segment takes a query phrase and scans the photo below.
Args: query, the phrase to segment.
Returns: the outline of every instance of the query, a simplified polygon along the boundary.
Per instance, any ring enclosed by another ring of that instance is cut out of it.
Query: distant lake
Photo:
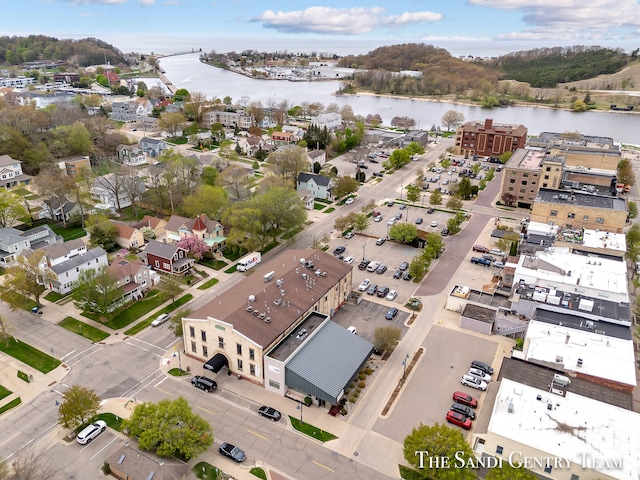
[[[341,106],[349,104],[355,113],[360,115],[379,114],[387,126],[395,116],[406,116],[415,119],[418,128],[429,129],[434,125],[442,127],[439,121],[447,110],[455,110],[463,114],[466,121],[492,118],[494,123],[523,124],[528,128],[529,134],[538,134],[545,131],[558,132],[580,132],[587,135],[610,137],[620,143],[640,144],[640,114],[630,114],[618,112],[588,112],[578,113],[547,108],[527,107],[514,107],[487,109],[477,106],[464,105],[447,102],[437,102],[406,98],[396,98],[368,95],[334,95],[342,83],[333,81],[321,82],[292,82],[284,80],[262,80],[250,78],[201,63],[197,53],[161,58],[160,64],[166,76],[175,86],[192,91],[199,91],[211,98],[222,98],[229,96],[235,101],[246,95],[253,101],[259,100],[265,106],[287,100],[291,106],[305,102],[335,103]],[[155,84],[146,84],[149,88]]]

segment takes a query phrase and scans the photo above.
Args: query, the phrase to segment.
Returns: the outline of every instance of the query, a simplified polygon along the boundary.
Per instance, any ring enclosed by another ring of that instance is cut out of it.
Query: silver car
[[[107,425],[105,421],[101,420],[97,420],[97,421],[91,424],[86,427],[78,434],[76,438],[77,442],[83,445],[90,443],[94,439],[106,430]]]
[[[487,383],[477,377],[470,375],[466,374],[461,377],[461,382],[462,384],[479,390],[486,391],[487,387]]]

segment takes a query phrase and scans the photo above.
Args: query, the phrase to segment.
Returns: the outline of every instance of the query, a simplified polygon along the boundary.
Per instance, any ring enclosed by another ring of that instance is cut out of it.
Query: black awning
[[[228,366],[228,361],[224,354],[218,353],[210,359],[203,365],[204,369],[212,371],[217,374],[224,366]]]

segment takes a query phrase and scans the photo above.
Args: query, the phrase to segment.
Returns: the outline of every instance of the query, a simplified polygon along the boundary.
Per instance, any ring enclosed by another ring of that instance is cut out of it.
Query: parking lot
[[[488,339],[452,329],[434,326],[422,345],[425,349],[424,354],[409,378],[409,385],[398,398],[390,415],[386,418],[378,420],[374,426],[373,431],[402,443],[406,435],[421,422],[426,425],[432,425],[436,423],[446,423],[445,416],[453,402],[452,395],[454,391],[461,391],[469,394],[478,400],[479,405],[475,412],[478,416],[482,410],[485,393],[462,385],[460,381],[461,376],[467,372],[472,360],[481,360],[491,364],[494,358],[498,345]],[[398,368],[401,372],[403,367],[399,363]]]
[[[394,326],[402,329],[402,338],[409,328],[404,325],[410,314],[400,310],[393,320],[386,320],[385,316],[390,306],[372,302],[367,298],[357,305],[353,302],[347,303],[344,307],[337,311],[332,320],[336,323],[345,328],[352,326],[357,329],[357,335],[373,343],[374,343],[374,333],[377,328],[387,326]]]

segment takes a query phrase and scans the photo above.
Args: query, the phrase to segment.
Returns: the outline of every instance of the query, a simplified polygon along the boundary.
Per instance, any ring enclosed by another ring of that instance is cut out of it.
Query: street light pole
[[[365,251],[366,243],[367,242],[363,243],[363,262],[365,259]]]

